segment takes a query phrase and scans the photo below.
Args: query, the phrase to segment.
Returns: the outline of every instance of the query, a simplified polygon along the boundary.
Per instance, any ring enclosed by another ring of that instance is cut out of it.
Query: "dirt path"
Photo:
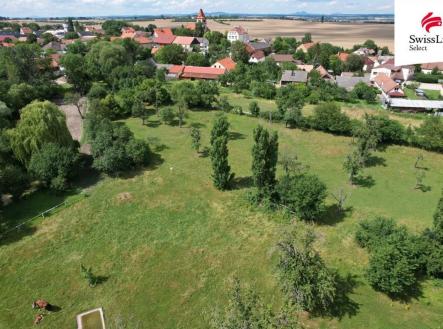
[[[59,106],[60,110],[66,115],[66,120],[68,128],[74,140],[80,141],[82,136],[83,130],[83,118],[86,112],[86,99],[82,98],[80,102],[80,107],[81,115],[78,109],[74,104],[67,104]]]

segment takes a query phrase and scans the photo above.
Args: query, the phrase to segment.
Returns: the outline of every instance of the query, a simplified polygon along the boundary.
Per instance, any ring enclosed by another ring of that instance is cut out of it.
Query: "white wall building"
[[[241,26],[237,26],[230,30],[227,35],[227,39],[231,42],[239,41],[243,42],[247,42],[250,40],[249,35],[246,30],[242,27]]]

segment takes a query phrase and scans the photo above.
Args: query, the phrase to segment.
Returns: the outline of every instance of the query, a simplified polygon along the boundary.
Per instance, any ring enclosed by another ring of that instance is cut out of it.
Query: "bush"
[[[352,126],[351,121],[347,115],[341,112],[339,105],[332,103],[325,103],[319,105],[315,107],[314,111],[314,115],[310,118],[311,126],[316,129],[337,134],[346,135],[350,135],[352,131]]]
[[[435,150],[433,151],[443,152],[443,119],[434,115],[433,117],[427,118],[421,126],[416,130],[417,138],[416,142],[422,147],[429,150]]]
[[[159,110],[159,114],[160,120],[165,124],[169,124],[170,126],[174,120],[176,115],[175,114],[172,108],[168,107],[165,107]]]
[[[433,74],[417,73],[415,76],[415,80],[422,83],[439,83],[439,80],[443,80],[443,74]]]
[[[369,220],[367,219],[359,223],[359,227],[356,233],[356,240],[359,246],[363,248],[373,249],[376,246],[381,244],[385,241],[387,237],[395,233],[398,229],[394,220],[392,219],[387,219],[383,217],[377,217],[374,219]]]
[[[258,117],[260,113],[260,108],[257,102],[255,101],[254,101],[249,104],[249,111],[253,117]]]
[[[337,299],[338,294],[337,287],[337,273],[327,267],[317,251],[315,251],[313,246],[314,238],[309,236],[304,238],[301,244],[293,238],[289,238],[279,243],[280,257],[277,267],[283,291],[286,293],[291,302],[299,306],[304,310],[316,314],[326,314],[330,313]]]
[[[384,244],[376,248],[371,255],[367,272],[367,277],[369,282],[375,289],[393,296],[402,297],[406,295],[416,286],[417,282],[416,273],[417,265],[400,250],[397,245],[393,245],[385,242]]]
[[[299,218],[307,220],[314,220],[321,214],[324,208],[324,202],[327,195],[327,190],[325,184],[319,180],[318,176],[312,175],[303,175],[291,176],[285,175],[279,182],[276,188],[281,204],[289,208],[289,210],[294,212]]]

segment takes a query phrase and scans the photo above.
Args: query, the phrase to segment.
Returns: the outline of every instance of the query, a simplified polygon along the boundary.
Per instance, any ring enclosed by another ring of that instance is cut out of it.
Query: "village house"
[[[179,65],[174,65],[169,68],[168,75],[173,76],[177,79],[204,80],[217,80],[221,75],[225,74],[226,70],[218,68],[210,67],[191,66]]]
[[[208,39],[204,38],[196,38],[199,43],[200,51],[201,53],[206,54],[208,53],[209,49],[209,43]]]
[[[362,82],[369,86],[371,85],[369,75],[365,75],[364,77],[360,77],[346,74],[344,75],[342,74],[341,76],[337,76],[335,77],[335,81],[339,87],[345,88],[348,91],[352,91],[357,84],[361,82]]]
[[[297,47],[296,51],[299,51],[300,50],[304,52],[305,53],[307,53],[309,49],[316,45],[318,43],[311,42],[310,43],[306,43],[302,44],[298,47]]]
[[[214,63],[211,67],[221,69],[223,69],[229,72],[230,71],[234,70],[236,68],[236,64],[230,57],[226,57]]]
[[[338,59],[342,62],[343,62],[343,63],[347,61],[349,57],[349,54],[345,52],[339,52],[337,55]]]
[[[157,38],[164,35],[170,36],[174,36],[173,32],[171,28],[158,28],[154,29],[153,35],[156,39]]]
[[[264,40],[260,41],[246,42],[246,50],[247,50],[249,54],[251,54],[257,51],[263,51],[265,54],[270,52],[271,48],[271,44],[269,41]]]
[[[34,34],[33,30],[31,28],[27,27],[21,27],[20,29],[20,33],[22,36],[26,36],[30,34]]]
[[[251,54],[249,61],[249,63],[255,63],[264,62],[265,60],[265,54],[262,50],[258,50]]]
[[[302,62],[294,59],[293,55],[291,54],[276,54],[274,53],[268,56],[268,57],[275,61],[278,66],[280,66],[284,63],[293,63],[299,65],[297,64],[302,64]]]
[[[384,97],[388,99],[392,97],[392,98],[397,97],[404,97],[405,95],[399,84],[392,79],[390,77],[383,74],[380,74],[375,77],[373,81],[375,86],[381,91]]]
[[[436,63],[430,63],[422,64],[421,67],[422,73],[429,74],[430,74],[435,70],[440,73],[443,72],[443,62],[438,62]]]
[[[371,74],[370,78],[373,82],[376,76],[380,75],[384,75],[389,77],[398,82],[402,82],[406,81],[410,79],[414,73],[413,67],[409,66],[396,66],[394,63],[394,59],[390,59],[375,67],[371,70]]]
[[[176,36],[172,35],[162,34],[157,37],[153,37],[155,38],[152,40],[155,47],[159,47],[173,44],[174,40],[175,40]]]
[[[249,41],[249,35],[246,30],[242,27],[241,26],[237,26],[228,32],[227,37],[227,38],[231,43],[236,41],[247,42]]]
[[[361,47],[353,52],[353,54],[356,54],[362,56],[370,56],[375,55],[375,50],[367,48]]]
[[[308,80],[308,72],[299,70],[286,70],[282,72],[282,77],[280,81],[280,86],[284,86],[290,84],[306,84]]]
[[[182,36],[178,36],[174,38],[173,44],[177,44],[181,46],[185,51],[190,52],[192,51],[194,46],[199,46],[200,44],[198,40],[194,37]]]
[[[320,75],[321,78],[325,80],[334,80],[334,77],[321,65],[317,67],[316,70]]]
[[[135,37],[136,32],[134,28],[130,27],[123,27],[121,30],[121,36],[120,36],[122,39],[129,38],[131,39]]]
[[[51,50],[56,52],[57,53],[61,53],[61,54],[66,52],[66,46],[60,42],[56,41],[52,41],[42,47],[42,49],[46,51]]]

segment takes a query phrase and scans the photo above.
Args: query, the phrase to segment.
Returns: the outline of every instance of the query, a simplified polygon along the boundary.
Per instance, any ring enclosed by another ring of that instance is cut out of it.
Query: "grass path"
[[[121,317],[131,328],[139,324],[141,328],[207,328],[207,317],[212,308],[225,302],[230,278],[237,276],[243,281],[254,284],[270,303],[277,304],[282,300],[275,277],[275,243],[292,224],[279,214],[268,214],[249,208],[244,197],[247,188],[243,186],[227,193],[214,190],[210,177],[210,160],[196,155],[191,149],[189,125],[197,122],[202,128],[203,144],[208,145],[209,133],[215,113],[191,112],[184,128],[159,125],[153,116],[146,127],[137,118],[125,121],[137,137],[157,142],[157,152],[161,158],[155,166],[127,177],[102,179],[93,189],[89,197],[33,225],[32,230],[0,246],[0,328],[31,328],[34,314],[30,307],[32,300],[40,296],[61,307],[61,311],[45,318],[40,328],[75,328],[75,314],[102,306],[110,323]],[[423,296],[407,305],[392,301],[370,288],[362,275],[367,262],[367,254],[355,244],[353,237],[358,220],[376,214],[390,216],[417,232],[431,225],[432,217],[443,183],[443,156],[416,149],[397,146],[389,147],[385,152],[377,153],[377,165],[367,169],[366,174],[372,176],[374,185],[369,188],[350,188],[342,168],[343,158],[349,150],[349,139],[316,132],[284,129],[282,125],[270,125],[264,121],[229,114],[233,134],[229,144],[231,166],[240,182],[246,182],[250,175],[252,131],[259,122],[279,132],[281,152],[296,152],[304,163],[327,184],[330,192],[343,188],[352,193],[348,205],[353,209],[343,218],[331,215],[314,227],[319,237],[317,246],[329,265],[336,267],[341,273],[354,275],[358,284],[350,298],[359,305],[356,315],[339,319],[304,320],[310,328],[399,328],[403,329],[436,328],[443,322],[443,288],[440,281],[427,281],[422,285]],[[19,210],[27,207],[38,207],[41,202],[51,203],[52,194],[37,194],[5,210],[10,220],[23,215]],[[431,187],[431,192],[415,192],[414,158],[420,153],[424,154],[424,164],[428,169],[425,183]],[[95,274],[103,276],[105,282],[90,289],[80,275],[80,263],[92,267]],[[329,197],[328,206],[334,202]]]

